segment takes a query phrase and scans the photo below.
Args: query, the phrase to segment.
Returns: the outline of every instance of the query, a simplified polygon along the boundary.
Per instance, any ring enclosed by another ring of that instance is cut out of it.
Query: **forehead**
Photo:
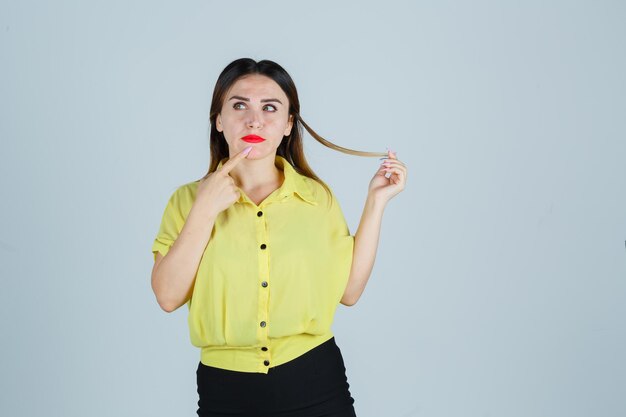
[[[231,87],[227,94],[226,100],[228,99],[233,95],[240,95],[257,101],[264,98],[276,98],[287,101],[287,96],[276,82],[269,77],[258,74],[254,74],[245,76],[237,80]]]

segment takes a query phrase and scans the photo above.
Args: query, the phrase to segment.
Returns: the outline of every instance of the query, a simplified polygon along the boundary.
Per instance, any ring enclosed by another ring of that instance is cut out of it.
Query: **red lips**
[[[248,135],[241,138],[244,141],[250,143],[259,143],[265,141],[265,139],[259,136],[255,135]]]

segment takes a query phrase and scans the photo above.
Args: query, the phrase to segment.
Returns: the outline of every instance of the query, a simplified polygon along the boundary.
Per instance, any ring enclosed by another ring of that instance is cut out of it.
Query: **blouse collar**
[[[313,205],[317,205],[310,185],[307,183],[304,175],[298,173],[292,165],[283,157],[279,155],[276,155],[275,160],[275,165],[284,172],[284,179],[283,183],[276,192],[276,196],[270,200],[266,198],[262,204],[266,204],[270,201],[283,199],[291,196],[295,193],[296,194],[305,201]],[[251,202],[243,192],[239,196],[238,202]],[[218,170],[228,159],[228,157],[221,159],[217,167]]]

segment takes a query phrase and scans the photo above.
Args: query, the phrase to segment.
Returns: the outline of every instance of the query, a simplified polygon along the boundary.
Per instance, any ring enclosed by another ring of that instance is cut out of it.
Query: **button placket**
[[[261,367],[267,369],[271,360],[271,355],[268,348],[269,344],[268,330],[271,323],[269,321],[269,254],[270,246],[268,242],[267,224],[266,220],[267,216],[262,206],[255,214],[257,228],[256,232],[259,264],[258,265],[259,277],[257,277],[259,285],[258,312],[257,311],[258,325],[258,339],[262,348],[258,350],[259,354],[259,362]]]

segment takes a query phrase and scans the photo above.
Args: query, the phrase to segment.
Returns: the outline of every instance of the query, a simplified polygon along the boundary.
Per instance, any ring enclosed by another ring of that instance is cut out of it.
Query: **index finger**
[[[242,159],[246,158],[249,153],[252,149],[251,145],[240,152],[223,164],[220,170],[220,171],[226,173],[224,174],[229,174],[229,173]]]

